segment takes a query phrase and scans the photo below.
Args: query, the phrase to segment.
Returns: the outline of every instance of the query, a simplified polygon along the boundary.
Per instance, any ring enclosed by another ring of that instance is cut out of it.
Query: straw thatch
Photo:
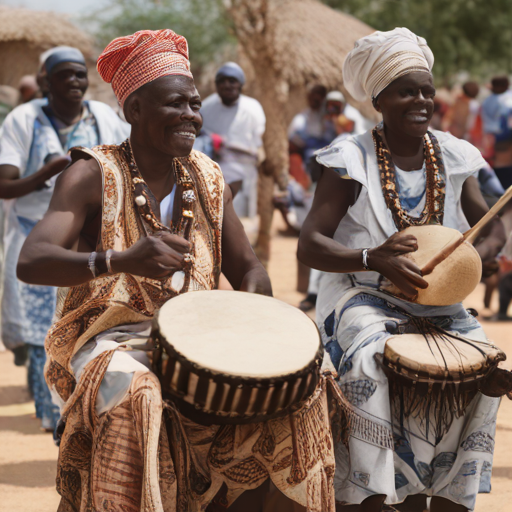
[[[39,66],[39,57],[42,52],[54,46],[67,45],[79,48],[87,58],[92,56],[92,40],[64,16],[49,12],[34,11],[26,9],[4,7],[0,7],[0,60],[3,64],[0,68],[0,83],[17,87],[20,78],[24,75],[37,73]]]
[[[353,17],[334,10],[316,0],[225,0],[226,6],[234,22],[235,32],[244,54],[251,65],[254,78],[252,90],[264,108],[267,118],[267,126],[264,141],[267,158],[265,165],[266,174],[273,177],[282,189],[287,184],[288,152],[287,128],[293,114],[304,105],[307,87],[320,82],[329,89],[339,89],[346,93],[343,87],[342,66],[345,56],[353,47],[356,40],[372,32],[371,28]],[[260,199],[261,228],[258,243],[258,253],[262,260],[268,260],[270,224],[272,214],[271,197],[273,180],[264,178],[259,190],[264,195]],[[367,116],[374,116],[371,104],[357,104],[347,95],[350,103],[358,108]]]
[[[17,87],[22,76],[30,74],[35,75],[39,69],[39,57],[41,53],[55,46],[64,45],[72,46],[80,49],[86,58],[88,64],[90,85],[88,97],[99,99],[111,103],[115,101],[108,85],[104,84],[95,69],[96,64],[92,39],[75,25],[65,16],[56,13],[0,6],[0,61],[2,65],[0,69],[0,84]]]

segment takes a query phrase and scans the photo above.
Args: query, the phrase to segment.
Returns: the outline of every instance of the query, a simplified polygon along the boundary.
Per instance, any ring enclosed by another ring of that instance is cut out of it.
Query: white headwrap
[[[343,65],[343,77],[345,88],[357,101],[364,101],[368,96],[374,98],[396,79],[414,71],[422,71],[431,72],[434,61],[434,57],[424,38],[417,36],[406,28],[396,28],[392,31],[384,32],[378,31],[355,42],[354,48],[347,56]]]

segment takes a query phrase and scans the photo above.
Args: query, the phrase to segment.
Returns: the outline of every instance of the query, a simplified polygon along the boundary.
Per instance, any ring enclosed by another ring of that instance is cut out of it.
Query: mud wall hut
[[[35,75],[39,68],[39,57],[41,53],[55,46],[64,45],[72,46],[81,50],[88,62],[90,85],[88,93],[88,97],[106,102],[110,104],[115,104],[115,99],[108,85],[103,82],[96,71],[96,56],[92,38],[63,15],[50,12],[0,6],[0,61],[2,65],[0,69],[0,85],[8,85],[16,88],[22,76],[29,74]]]

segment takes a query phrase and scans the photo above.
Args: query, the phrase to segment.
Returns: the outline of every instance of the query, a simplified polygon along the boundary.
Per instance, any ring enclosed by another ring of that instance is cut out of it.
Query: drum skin
[[[313,321],[298,309],[273,298],[242,292],[214,290],[190,292],[171,299],[161,308],[153,322],[152,337],[159,349],[160,357],[156,356],[153,369],[160,379],[164,398],[172,400],[184,415],[201,424],[239,424],[263,421],[290,413],[313,394],[318,384],[323,351],[318,330]]]
[[[418,296],[412,301],[422,305],[443,306],[452,305],[463,301],[476,287],[481,280],[482,270],[481,258],[473,245],[464,241],[457,249],[443,261],[435,267],[432,273],[423,277],[429,284],[428,288],[418,290]],[[461,233],[454,229],[439,225],[426,225],[424,226],[412,226],[405,229],[402,233],[415,235],[418,243],[418,251],[405,255],[415,262],[421,269],[442,249],[451,242],[462,237]],[[386,290],[396,295],[400,295],[399,289],[392,285]]]
[[[434,336],[412,333],[389,337],[386,343],[383,360],[384,364],[398,376],[406,377],[413,381],[436,383],[449,382],[460,383],[476,381],[488,375],[497,365],[501,361],[505,360],[506,356],[499,348],[491,344],[467,339],[459,336]]]

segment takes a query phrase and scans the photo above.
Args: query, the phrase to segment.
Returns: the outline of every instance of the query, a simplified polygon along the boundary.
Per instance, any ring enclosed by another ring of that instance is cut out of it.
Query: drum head
[[[316,358],[320,347],[320,337],[315,323],[300,310],[274,298],[243,292],[214,290],[191,292],[180,295],[168,301],[159,311],[157,322],[160,334],[175,350],[189,361],[204,368],[229,375],[258,378],[270,378],[292,374],[305,368]]]
[[[421,334],[410,333],[391,337],[387,341],[384,354],[384,361],[390,363],[396,368],[405,370],[403,374],[417,373],[423,375],[427,374],[435,378],[444,379],[446,371],[458,377],[462,375],[473,376],[484,374],[489,367],[504,359],[504,353],[496,347],[490,344],[461,338],[443,337],[436,336],[435,340],[430,335],[426,338]]]
[[[448,257],[436,266],[431,274],[423,277],[429,284],[428,288],[418,290],[418,295],[414,302],[426,305],[451,305],[463,301],[476,287],[481,279],[482,265],[480,257],[471,243],[464,242]],[[422,226],[412,226],[405,229],[402,233],[415,235],[418,243],[418,251],[405,255],[411,259],[422,269],[425,265],[445,247],[463,236],[457,230],[438,225],[426,225]]]

